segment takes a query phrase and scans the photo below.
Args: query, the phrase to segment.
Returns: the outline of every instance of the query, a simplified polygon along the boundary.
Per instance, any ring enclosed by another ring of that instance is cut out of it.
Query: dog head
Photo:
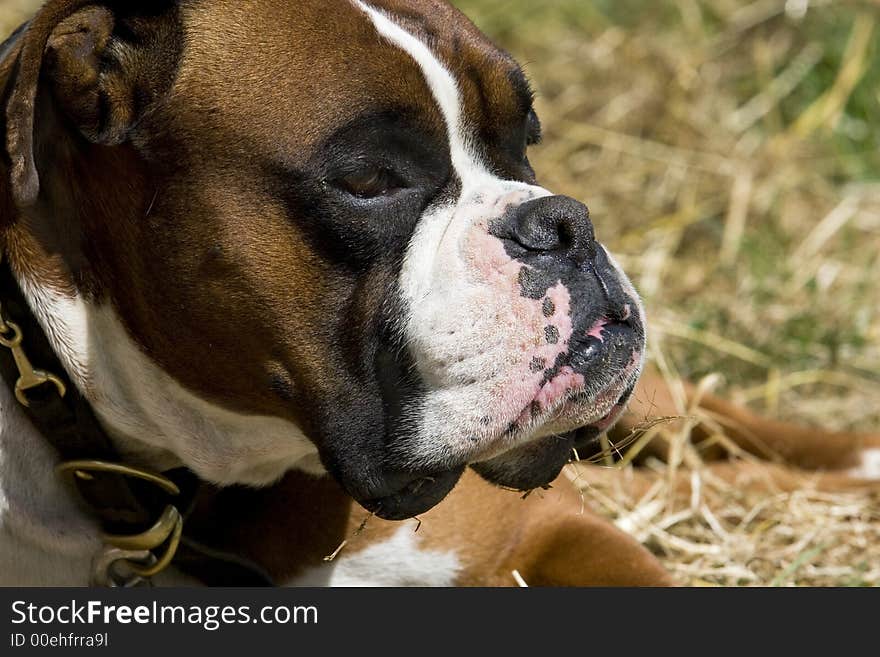
[[[351,0],[241,3],[219,0],[98,3],[55,0],[7,47],[0,70],[5,107],[6,249],[23,287],[67,368],[107,427],[131,451],[161,449],[213,482],[262,484],[317,460],[362,504],[387,519],[420,514],[442,499],[468,464],[494,483],[524,490],[549,483],[567,461],[579,436],[590,438],[613,424],[641,371],[645,338],[642,308],[633,287],[595,236],[586,206],[539,186],[526,151],[541,135],[529,88],[521,68],[451,6],[436,0]]]

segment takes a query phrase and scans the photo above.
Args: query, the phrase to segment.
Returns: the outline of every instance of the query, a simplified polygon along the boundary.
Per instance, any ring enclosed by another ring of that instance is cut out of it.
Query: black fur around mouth
[[[389,477],[385,485],[391,488],[391,492],[367,499],[358,499],[359,503],[370,512],[385,520],[402,520],[416,516],[429,510],[441,501],[452,489],[458,481],[465,466],[460,467],[441,472],[436,472],[429,474],[409,474],[401,473]]]
[[[599,453],[598,439],[618,418],[633,392],[634,384],[624,392],[606,415],[594,422],[576,429],[532,441],[489,460],[471,464],[474,470],[490,483],[522,491],[545,487],[558,477],[561,470],[577,453],[577,458],[586,458],[583,454]]]
[[[573,431],[567,433],[546,437],[523,445],[487,461],[471,464],[472,469],[487,481],[493,484],[520,491],[529,491],[547,486],[558,477],[562,469],[571,458],[575,435]]]

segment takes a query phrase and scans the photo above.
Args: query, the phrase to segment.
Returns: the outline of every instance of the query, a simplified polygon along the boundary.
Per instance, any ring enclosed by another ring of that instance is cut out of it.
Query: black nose
[[[550,196],[533,200],[523,204],[512,210],[504,219],[502,230],[507,238],[531,252],[557,253],[568,257],[580,263],[594,259],[596,246],[593,226],[589,216],[589,210],[584,204],[572,198],[564,196]]]

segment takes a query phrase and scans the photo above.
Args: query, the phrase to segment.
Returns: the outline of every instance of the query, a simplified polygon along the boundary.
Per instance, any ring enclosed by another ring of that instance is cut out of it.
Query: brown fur
[[[647,550],[589,510],[582,510],[581,498],[571,483],[562,476],[548,491],[536,491],[522,499],[524,494],[497,488],[469,471],[441,504],[406,525],[418,534],[420,549],[455,553],[464,566],[455,583],[459,586],[515,586],[514,569],[531,585],[603,586],[608,585],[651,586],[672,584],[670,576]],[[347,496],[330,477],[317,478],[291,471],[280,485],[259,491],[221,490],[208,495],[189,530],[202,540],[247,557],[265,566],[277,582],[289,581],[322,563],[345,541],[340,556],[349,555],[390,537],[402,524],[372,517]]]
[[[649,370],[643,377],[625,415],[612,431],[611,439],[620,441],[650,418],[685,416],[690,405],[696,398],[702,414],[716,420],[718,426],[723,428],[725,437],[742,450],[762,458],[808,470],[841,470],[858,466],[862,450],[880,447],[880,435],[855,432],[829,432],[816,428],[766,418],[711,394],[704,394],[686,382],[683,389],[685,408],[678,406],[673,392],[657,371]],[[716,459],[726,457],[728,452],[718,446],[710,446],[708,440],[714,431],[703,422],[699,422],[693,427],[692,439],[699,445],[706,440],[702,455],[704,459]],[[665,435],[674,435],[688,419],[678,419],[663,424],[664,430],[650,444],[646,453],[666,458],[669,447]]]

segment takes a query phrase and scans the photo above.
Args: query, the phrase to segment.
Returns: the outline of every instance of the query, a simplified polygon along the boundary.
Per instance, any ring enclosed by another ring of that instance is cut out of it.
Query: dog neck
[[[278,419],[240,416],[205,402],[180,387],[137,348],[109,307],[89,303],[80,295],[66,295],[49,285],[37,284],[29,267],[19,265],[16,278],[26,300],[71,381],[87,398],[124,463],[160,471],[184,464],[204,474],[228,469],[228,480],[269,479],[297,464],[314,471],[320,467],[309,463],[310,443],[291,441],[289,427]],[[87,585],[91,559],[101,545],[98,524],[76,502],[76,493],[57,477],[55,470],[60,458],[48,441],[33,425],[8,387],[0,384],[0,574],[0,583],[41,583]],[[274,452],[283,459],[262,461],[260,449],[272,454],[265,441],[283,439],[289,443],[286,454],[281,447]],[[257,450],[240,438],[245,432],[256,431]],[[201,469],[192,463],[201,460]]]
[[[184,388],[148,358],[129,335],[109,302],[99,303],[87,300],[84,295],[37,282],[35,268],[24,262],[17,262],[17,279],[25,297],[72,382],[90,403],[96,415],[122,457],[128,463],[160,471],[183,465],[190,468],[203,479],[218,484],[240,484],[263,485],[274,481],[292,467],[316,473],[322,472],[315,448],[299,429],[288,422],[277,418],[239,414],[204,400]]]

